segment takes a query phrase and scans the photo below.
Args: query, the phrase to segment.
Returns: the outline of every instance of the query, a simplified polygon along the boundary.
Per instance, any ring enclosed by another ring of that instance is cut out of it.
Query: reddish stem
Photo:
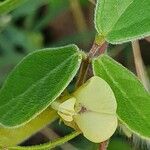
[[[109,141],[103,141],[105,142],[101,142],[99,146],[99,150],[107,150],[108,142]]]
[[[88,55],[89,57],[90,58],[97,57],[102,54],[104,53],[107,48],[108,44],[109,43],[105,42],[100,45],[99,45],[95,43],[94,43]]]
[[[88,78],[87,75],[88,74],[91,67],[90,66],[90,62],[92,58],[97,57],[102,54],[104,53],[107,48],[108,45],[107,42],[104,42],[100,45],[99,45],[95,43],[93,45],[91,49],[88,54],[86,59],[84,59],[81,65],[78,79],[76,83],[76,88],[82,85],[87,79]],[[91,76],[90,74],[89,77]]]

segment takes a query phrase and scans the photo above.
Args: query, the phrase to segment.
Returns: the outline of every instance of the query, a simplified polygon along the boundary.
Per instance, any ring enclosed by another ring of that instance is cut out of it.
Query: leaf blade
[[[123,123],[125,125],[131,130],[135,133],[145,138],[149,138],[150,136],[150,115],[149,117],[150,109],[149,111],[150,103],[150,97],[149,93],[145,90],[143,86],[135,76],[125,68],[106,55],[103,55],[97,59],[96,58],[93,62],[93,68],[95,75],[97,75],[104,79],[111,87],[116,97],[117,102],[118,104],[118,108],[117,113],[119,117],[119,118]]]
[[[20,125],[25,123],[33,118],[43,111],[53,101],[60,95],[74,77],[80,65],[81,61],[81,54],[78,49],[75,45],[68,45],[68,46],[43,50],[38,51],[34,52],[23,59],[16,67],[9,76],[5,83],[0,92],[0,104],[1,102],[0,111],[0,123],[5,126],[11,127]]]
[[[150,13],[149,15],[150,7],[150,1],[145,1],[147,0],[142,1],[138,0],[128,0],[124,1],[122,0],[120,1],[114,0],[110,2],[109,0],[98,0],[95,13],[95,22],[96,28],[98,33],[104,36],[106,40],[107,41],[113,44],[120,43],[143,38],[146,36],[150,35]]]

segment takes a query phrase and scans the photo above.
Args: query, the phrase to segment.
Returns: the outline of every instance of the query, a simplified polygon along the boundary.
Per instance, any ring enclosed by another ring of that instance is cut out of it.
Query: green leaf
[[[110,42],[111,43],[120,43],[133,40],[142,38],[146,36],[150,35],[150,1],[148,0],[110,0],[98,0],[95,12],[95,24],[97,31],[99,35],[104,37],[106,41]]]
[[[4,13],[8,13],[9,12],[17,7],[27,1],[28,0],[4,0],[6,1],[0,2],[0,15]]]
[[[56,111],[53,110],[49,108],[48,108],[44,111],[38,116],[29,122],[25,125],[17,128],[8,128],[0,127],[0,146],[14,146],[19,144],[24,141],[37,132],[43,128],[47,125],[53,122],[58,117]]]
[[[123,123],[125,125],[136,134],[146,138],[150,138],[150,94],[146,91],[141,83],[134,74],[133,74],[121,65],[106,55],[103,55],[93,60],[93,66],[94,74],[104,79],[111,87],[115,95],[117,102],[118,105],[117,112],[119,118]]]
[[[78,49],[75,45],[68,45],[68,46],[56,48],[50,48],[37,51],[30,54],[21,61],[15,68],[9,76],[5,83],[0,92],[0,123],[4,126],[12,127],[13,126],[18,126],[24,124],[32,119],[42,112],[45,109],[61,94],[71,81],[77,72],[80,65],[81,59],[81,54]]]

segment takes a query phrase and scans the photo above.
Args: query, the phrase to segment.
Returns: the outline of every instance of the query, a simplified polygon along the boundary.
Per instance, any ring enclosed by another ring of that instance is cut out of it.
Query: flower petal
[[[106,81],[105,81],[101,78],[97,76],[95,76],[90,79],[76,91],[73,95],[77,100],[76,105],[76,111],[80,111],[77,109],[80,109],[80,106],[85,106],[87,110],[92,110],[95,112],[111,114],[116,114],[117,105],[116,100],[114,94],[112,90]]]
[[[117,127],[117,119],[116,115],[100,114],[101,113],[90,112],[86,112],[73,117],[76,123],[80,129],[83,133],[84,136],[91,141],[95,143],[99,143],[105,141],[111,137],[115,131]]]
[[[71,98],[67,100],[61,104],[59,106],[58,113],[64,120],[69,122],[73,121],[73,115],[75,115],[75,111],[74,108],[76,100],[73,96],[72,98]]]

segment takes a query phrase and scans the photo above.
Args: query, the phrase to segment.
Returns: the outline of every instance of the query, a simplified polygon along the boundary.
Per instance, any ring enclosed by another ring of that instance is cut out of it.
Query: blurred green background
[[[95,6],[87,0],[30,0],[23,5],[8,14],[2,15],[0,17],[0,86],[1,86],[8,74],[19,61],[25,56],[29,53],[35,50],[43,48],[50,47],[62,46],[67,44],[74,43],[78,45],[81,49],[85,51],[89,51],[91,47],[94,40],[95,33],[94,22],[94,10]],[[58,120],[47,128],[38,133],[22,144],[23,145],[33,145],[43,143],[56,138],[63,135],[67,134],[71,130]],[[135,73],[135,68],[131,44],[129,43],[119,45],[109,45],[108,50],[109,54],[120,62],[125,66]],[[116,133],[112,138],[109,143],[108,150],[141,150],[145,148],[145,146],[136,142],[134,144],[132,139],[129,139],[122,135]],[[97,150],[98,145],[90,142],[83,137],[79,136],[70,142],[60,147],[54,149],[81,150]],[[142,55],[146,68],[150,76],[150,53],[149,51],[150,47],[149,38],[140,41]]]

